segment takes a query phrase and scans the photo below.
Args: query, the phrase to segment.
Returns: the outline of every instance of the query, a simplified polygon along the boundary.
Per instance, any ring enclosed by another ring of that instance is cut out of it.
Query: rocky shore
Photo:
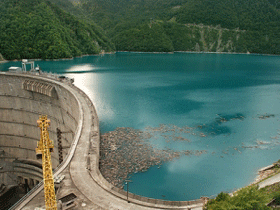
[[[266,167],[264,167],[258,170],[258,175],[255,179],[253,183],[253,184],[258,183],[263,180],[271,176],[275,175],[279,173],[280,162],[278,161],[274,163],[273,164]]]

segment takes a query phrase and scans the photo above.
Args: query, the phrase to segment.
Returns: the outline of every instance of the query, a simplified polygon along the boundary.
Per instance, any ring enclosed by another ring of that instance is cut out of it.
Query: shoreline
[[[238,55],[245,55],[264,56],[280,56],[280,54],[267,54],[251,53],[247,53],[229,52],[215,52],[197,51],[182,51],[164,52],[151,52],[133,51],[115,51],[113,52],[105,52],[97,54],[87,54],[79,56],[68,58],[49,59],[45,59],[45,62],[46,61],[57,61],[68,60],[72,60],[76,58],[80,58],[88,56],[102,56],[108,54],[126,53],[139,54],[174,54],[178,53],[187,54],[219,54]],[[1,64],[9,62],[15,62],[22,61],[22,59],[18,60],[17,59],[13,60],[4,60],[0,61],[0,65]],[[41,61],[44,60],[44,59],[38,58],[32,58],[30,59],[27,60],[37,61]]]
[[[191,53],[196,54],[225,54],[240,55],[249,55],[264,56],[280,56],[280,54],[266,54],[252,53],[249,52],[247,53],[229,52],[208,52],[200,51],[202,52],[190,51],[173,51],[176,53],[188,53],[193,54]]]
[[[279,172],[278,168],[277,168],[279,165],[278,161],[275,162],[270,165],[263,167],[259,169],[258,168],[257,175],[255,178],[255,179],[252,184],[258,184],[260,183],[266,179],[272,176],[274,176],[278,174]]]
[[[34,58],[27,59],[27,60],[34,61],[43,61],[41,60],[48,61],[55,61],[68,60],[72,60],[76,58],[79,58],[89,56],[101,56],[107,54],[116,54],[116,51],[112,52],[102,52],[98,54],[86,54],[79,56],[77,56],[69,58],[65,58],[51,59]],[[0,64],[10,62],[18,62],[23,60],[24,58],[19,60],[18,59],[10,60],[5,60],[5,59],[1,61],[0,60]]]
[[[267,54],[251,53],[227,52],[215,52],[197,51],[182,51],[164,52],[150,52],[132,51],[116,51],[116,53],[135,53],[144,54],[173,54],[177,53],[188,54],[224,54],[241,55],[248,55],[269,56],[280,56],[280,54]]]

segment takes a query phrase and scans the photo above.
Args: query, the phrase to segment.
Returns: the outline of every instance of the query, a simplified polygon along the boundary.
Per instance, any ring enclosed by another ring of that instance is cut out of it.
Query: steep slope
[[[67,13],[48,1],[44,0],[3,0],[0,5],[0,19],[1,23],[0,28],[0,47],[3,57],[9,60],[27,58],[39,58],[46,59],[67,58],[84,54],[96,54],[103,50],[106,51],[110,51],[114,50],[114,45],[110,42],[108,38],[103,35],[95,24],[83,21]]]
[[[277,1],[271,0],[49,0],[57,6],[56,7],[45,0],[38,1],[43,2],[55,13],[48,19],[54,18],[56,24],[60,22],[63,25],[56,28],[55,24],[51,24],[55,31],[61,31],[58,33],[69,48],[59,57],[67,57],[82,54],[91,54],[96,51],[104,49],[108,51],[114,49],[114,45],[109,42],[104,36],[103,33],[114,42],[115,46],[118,51],[154,51],[161,52],[184,51],[229,52],[245,52],[272,54],[280,54],[280,12],[277,8]],[[97,41],[99,46],[93,44],[90,39]],[[97,27],[92,21],[101,26],[103,30]],[[91,34],[96,34],[102,41],[99,40]],[[55,56],[39,55],[46,58]],[[64,12],[64,11],[70,12],[74,17]],[[77,20],[77,17],[82,18],[84,21]],[[86,25],[85,20],[92,22]],[[63,9],[58,11],[57,7]],[[2,53],[4,57],[7,55]],[[44,21],[49,23],[49,20]]]
[[[185,49],[192,51],[201,52],[199,51],[208,52],[239,52],[246,53],[248,49],[245,44],[244,46],[246,31],[224,29],[220,27],[214,27],[201,25],[187,24],[186,25],[171,23],[166,23],[165,26],[165,30],[169,37],[172,39],[174,48],[178,51],[185,51]]]
[[[88,12],[96,23],[100,24],[105,30],[112,31],[112,28],[117,24],[129,23],[134,24],[141,24],[146,21],[154,20],[158,19],[163,20],[169,20],[173,11],[173,7],[183,4],[187,0],[79,0],[79,4],[75,4],[81,8]],[[67,1],[63,0],[61,1]]]
[[[247,52],[273,54],[280,54],[280,13],[277,9],[277,2],[265,0],[159,0],[76,0],[76,7],[85,10],[90,15],[92,19],[103,27],[110,38],[115,42],[117,50],[150,51],[209,51],[218,52],[222,51],[229,52]],[[152,40],[160,40],[154,44]]]
[[[109,22],[118,23],[125,21],[131,22],[143,20],[158,19],[164,20],[166,21],[176,16],[176,21],[183,24],[190,23],[209,25],[220,25],[224,28],[233,29],[238,27],[241,29],[254,29],[258,30],[262,29],[266,26],[276,27],[279,22],[279,12],[276,8],[276,0],[274,4],[268,3],[275,0],[193,0],[77,0],[76,3],[77,7],[82,8],[92,15],[95,21],[103,26]],[[68,0],[52,0],[55,1],[70,1]]]
[[[221,27],[231,29],[238,28],[246,30],[256,30],[261,31],[271,28],[279,27],[280,15],[279,11],[272,5],[266,0],[201,0],[188,0],[175,14],[179,23],[192,23],[210,25],[216,26],[217,25],[221,25]]]
[[[139,27],[121,31],[114,37],[113,41],[114,41],[116,45],[116,49],[120,51],[133,51],[156,52],[170,52],[174,51],[173,45],[171,40],[166,34],[163,27],[162,23],[158,22],[148,24],[144,24]]]

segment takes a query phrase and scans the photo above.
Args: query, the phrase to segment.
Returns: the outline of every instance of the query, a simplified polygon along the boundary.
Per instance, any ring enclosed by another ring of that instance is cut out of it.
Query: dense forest
[[[81,20],[70,14],[64,11],[57,6],[45,0],[2,0],[0,4],[0,52],[4,58],[10,60],[14,59],[33,58],[51,59],[62,58],[68,58],[85,54],[97,54],[102,51],[113,51],[115,50],[114,46],[102,32],[102,30],[92,22]]]
[[[33,0],[1,0],[0,5],[0,52],[5,59],[40,58],[46,59],[78,56],[84,54],[92,54],[111,51],[132,51],[155,52],[189,51],[204,52],[230,52],[276,54],[280,54],[280,3],[276,0]]]
[[[91,18],[105,30],[106,34],[115,44],[118,51],[157,51],[161,52],[180,51],[233,52],[243,52],[274,54],[280,54],[280,21],[279,2],[272,0],[165,0],[78,0],[72,1],[76,8],[84,9]]]

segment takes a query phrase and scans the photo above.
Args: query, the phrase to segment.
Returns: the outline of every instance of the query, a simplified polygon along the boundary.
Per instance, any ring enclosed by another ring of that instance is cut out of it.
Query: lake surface
[[[132,175],[128,191],[141,195],[154,198],[170,200],[189,200],[217,194],[221,191],[231,191],[249,184],[253,182],[259,168],[269,165],[280,159],[280,60],[280,56],[180,53],[168,54],[118,53],[113,55],[95,56],[88,56],[71,60],[49,61],[40,61],[36,62],[43,70],[66,75],[75,79],[75,84],[90,96],[99,114],[101,132],[105,133],[119,127],[130,127],[144,131],[148,128],[157,128],[164,125],[176,129],[170,130],[156,138],[149,139],[159,149],[169,148],[176,150],[206,150],[207,154],[183,156],[175,161],[167,162],[159,168],[155,165],[146,172]],[[0,70],[5,70],[11,66],[21,66],[21,62],[11,62],[0,65]],[[170,140],[169,135],[185,138],[190,141]],[[189,133],[177,132],[182,128],[191,128]]]

